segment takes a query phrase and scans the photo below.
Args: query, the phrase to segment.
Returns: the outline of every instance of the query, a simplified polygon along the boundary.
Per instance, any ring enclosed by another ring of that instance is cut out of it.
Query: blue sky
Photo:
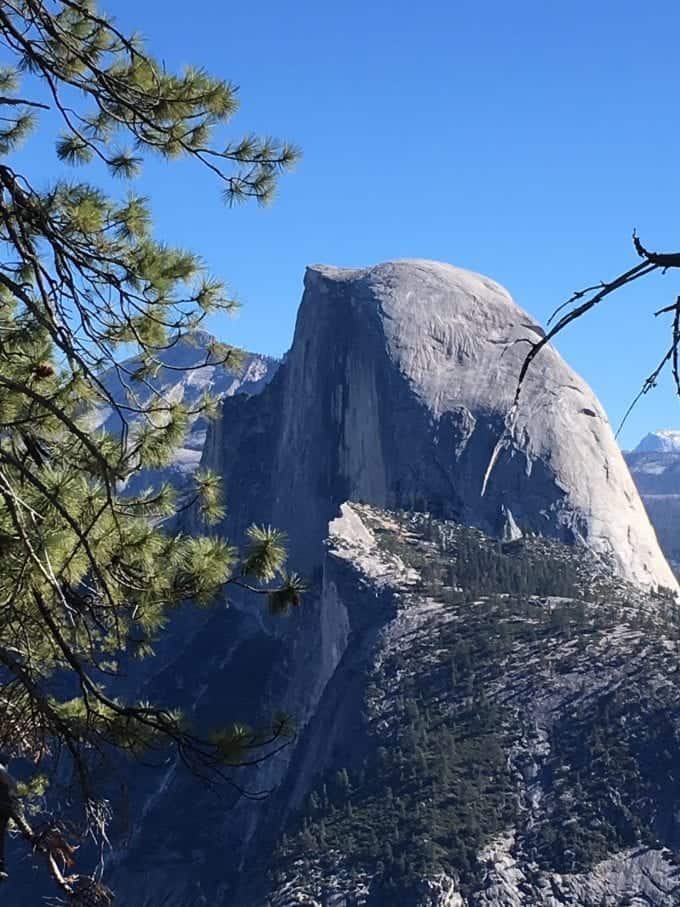
[[[550,0],[427,0],[329,3],[293,0],[287,3],[229,4],[219,0],[101,0],[123,26],[145,33],[153,51],[171,67],[197,63],[239,84],[242,107],[230,135],[256,130],[288,138],[302,146],[305,158],[283,182],[273,207],[225,209],[212,179],[193,165],[150,163],[139,187],[152,197],[159,237],[194,247],[246,304],[238,319],[213,321],[212,327],[226,339],[268,353],[281,354],[290,344],[305,265],[317,261],[353,267],[404,256],[438,259],[487,274],[506,286],[521,305],[541,321],[575,288],[612,276],[635,262],[629,238],[634,226],[651,248],[680,248],[678,156],[680,133],[678,110],[680,7],[676,0],[612,0],[557,2]],[[673,301],[680,291],[680,275],[670,274],[612,299],[592,318],[574,326],[558,345],[570,362],[595,387],[615,426],[662,351],[668,325],[652,318],[653,310]],[[625,448],[653,428],[680,426],[680,405],[668,381],[638,405],[620,439]],[[43,149],[26,150],[49,175],[51,164]]]

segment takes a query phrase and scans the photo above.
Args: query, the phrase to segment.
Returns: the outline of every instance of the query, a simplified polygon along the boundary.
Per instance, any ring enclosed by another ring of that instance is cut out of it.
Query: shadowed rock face
[[[603,411],[593,393],[552,348],[541,353],[527,379],[513,439],[503,449],[484,487],[485,474],[511,403],[527,340],[542,335],[542,330],[494,281],[450,266],[426,261],[402,261],[356,270],[316,266],[308,269],[292,350],[272,383],[258,398],[225,401],[222,422],[209,432],[203,461],[225,477],[231,503],[230,531],[238,530],[254,518],[270,521],[290,532],[292,556],[305,569],[317,563],[328,522],[344,499],[361,500],[380,506],[419,508],[502,535],[510,514],[517,527],[569,542],[583,543],[607,558],[621,575],[641,585],[676,586]],[[236,488],[243,483],[252,493],[240,496]]]

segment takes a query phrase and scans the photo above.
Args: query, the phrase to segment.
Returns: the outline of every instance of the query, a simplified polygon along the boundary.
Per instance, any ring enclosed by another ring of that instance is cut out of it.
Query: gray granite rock
[[[677,793],[676,782],[651,769],[656,784],[665,790],[634,806],[653,818],[659,838],[652,833],[641,846],[615,846],[585,867],[564,870],[542,857],[539,864],[531,844],[539,827],[551,826],[558,832],[566,807],[566,822],[580,825],[597,850],[607,818],[590,799],[584,800],[573,752],[566,751],[556,729],[572,723],[577,738],[586,738],[603,719],[593,702],[612,703],[618,694],[626,700],[632,750],[664,714],[677,729],[680,716],[672,631],[657,603],[624,582],[607,580],[595,557],[577,558],[563,550],[583,571],[583,589],[597,591],[585,607],[582,638],[553,630],[535,647],[517,642],[502,667],[492,659],[475,667],[483,674],[498,672],[487,692],[499,706],[499,725],[513,727],[507,759],[516,780],[520,806],[515,824],[480,848],[475,882],[462,885],[458,879],[439,871],[425,877],[407,892],[377,895],[373,887],[380,869],[363,864],[358,874],[332,838],[325,849],[287,866],[285,881],[270,894],[270,907],[364,907],[402,903],[411,907],[662,907],[680,903]],[[340,641],[342,658],[300,746],[303,756],[293,763],[295,771],[331,764],[348,764],[350,750],[342,731],[349,726],[347,707],[340,728],[328,716],[339,686],[347,690],[355,657],[362,658],[366,697],[352,706],[363,710],[365,724],[386,748],[401,738],[394,705],[409,687],[409,678],[425,677],[426,669],[451,657],[445,639],[463,638],[465,626],[484,599],[455,607],[444,596],[426,595],[407,561],[416,544],[424,550],[433,543],[418,539],[417,524],[365,506],[346,504],[332,524],[324,577],[324,595],[344,604],[350,630]],[[631,798],[630,778],[613,769],[613,749],[603,763],[590,769],[604,790],[613,813]],[[362,643],[361,628],[367,620],[381,624],[369,647]],[[567,598],[544,599],[540,604],[546,609],[565,606]],[[586,629],[592,620],[603,621],[597,639]],[[669,745],[676,754],[680,739],[673,729]],[[529,538],[523,542],[527,552],[542,542]],[[361,788],[354,796],[356,814],[362,801]],[[653,746],[648,757],[658,759],[661,750]],[[443,697],[452,705],[456,693],[447,692]],[[558,847],[556,863],[565,861]]]
[[[316,266],[308,269],[292,349],[272,384],[257,399],[226,401],[221,423],[209,431],[204,462],[224,476],[228,490],[242,483],[253,490],[245,498],[235,493],[229,529],[238,529],[255,516],[288,530],[294,555],[304,568],[317,564],[326,526],[340,502],[349,498],[387,507],[422,508],[502,535],[510,509],[516,528],[587,546],[610,561],[622,575],[642,585],[675,587],[675,580],[663,556],[604,412],[591,390],[551,347],[542,352],[529,374],[515,428],[489,475],[487,469],[504,427],[528,339],[540,337],[542,329],[493,280],[447,265],[414,259],[355,270]]]

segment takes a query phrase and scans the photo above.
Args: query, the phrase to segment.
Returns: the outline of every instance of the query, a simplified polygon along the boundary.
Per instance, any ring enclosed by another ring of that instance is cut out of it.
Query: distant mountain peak
[[[512,442],[503,446],[488,483],[484,483],[486,467],[504,429],[529,336],[542,336],[542,330],[499,284],[483,276],[446,264],[421,260],[403,260],[354,270],[318,265],[308,268],[292,348],[275,381],[254,403],[227,402],[222,421],[210,429],[212,442],[205,461],[232,487],[258,488],[257,513],[250,513],[250,497],[239,510],[232,496],[228,532],[241,532],[240,520],[270,523],[288,532],[290,556],[304,569],[313,569],[328,523],[343,500],[352,499],[390,509],[417,507],[492,532],[531,532],[587,546],[612,560],[622,575],[643,585],[676,586],[602,409],[592,391],[551,346],[544,349],[528,376]],[[502,517],[511,510],[514,528]]]
[[[645,453],[650,452],[680,452],[680,429],[666,429],[652,432],[647,434],[640,442],[635,449],[635,452]]]
[[[219,399],[236,395],[256,396],[264,389],[279,368],[280,360],[268,356],[242,350],[241,363],[236,367],[209,356],[208,350],[216,338],[206,330],[195,330],[187,333],[166,349],[158,352],[157,358],[163,365],[156,376],[147,379],[146,383],[169,399],[184,402],[189,409],[195,408],[206,392]],[[156,484],[162,480],[181,485],[199,465],[206,435],[207,423],[205,418],[193,417],[183,444],[177,450],[172,464],[161,470],[145,471],[134,477],[128,488],[135,490],[147,484]],[[133,386],[136,399],[143,402],[150,399],[151,389],[131,378],[141,362],[136,356],[122,363],[123,372],[111,367],[103,376],[103,382],[116,402],[124,403],[129,395],[127,384]],[[110,406],[100,406],[91,428],[102,428],[113,435],[121,431],[120,415]]]

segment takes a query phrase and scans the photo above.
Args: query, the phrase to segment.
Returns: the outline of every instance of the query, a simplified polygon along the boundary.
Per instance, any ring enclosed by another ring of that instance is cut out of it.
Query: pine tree
[[[342,803],[351,792],[349,776],[346,768],[341,768],[336,774],[336,784],[340,797]]]
[[[203,740],[176,711],[119,697],[115,682],[123,658],[148,655],[173,609],[188,599],[208,605],[226,583],[237,582],[269,596],[271,609],[278,614],[299,603],[301,580],[284,572],[285,553],[282,535],[270,527],[252,527],[243,553],[214,534],[189,538],[169,528],[168,518],[190,507],[209,525],[222,515],[218,483],[214,475],[198,473],[190,490],[178,498],[168,486],[131,496],[124,493],[125,482],[136,470],[167,464],[192,415],[214,413],[214,401],[207,396],[194,412],[166,398],[152,383],[164,352],[216,310],[233,311],[235,304],[194,254],[154,239],[148,202],[130,187],[147,154],[192,159],[214,173],[229,203],[250,198],[262,203],[270,199],[279,174],[294,162],[297,151],[288,144],[252,136],[221,144],[216,134],[238,108],[236,88],[196,67],[175,75],[152,57],[138,36],[125,34],[90,0],[14,0],[0,5],[0,37],[14,64],[0,69],[0,240],[0,763],[34,767],[16,782],[8,770],[0,769],[0,832],[11,821],[35,852],[43,855],[63,893],[74,903],[109,903],[105,887],[63,874],[54,856],[64,836],[58,827],[38,828],[21,805],[23,798],[44,793],[45,777],[58,760],[67,760],[82,803],[83,831],[105,835],[107,813],[91,771],[112,753],[174,747],[183,761],[200,774],[262,757],[284,743],[289,728],[283,716],[262,727],[227,726]],[[97,162],[122,181],[123,192],[112,196],[87,181],[60,180],[44,188],[8,163],[8,157],[29,136],[45,108],[57,113],[64,129],[56,139],[56,157],[74,165]],[[111,406],[120,418],[120,436],[91,432],[93,412]],[[238,350],[215,343],[205,361],[238,367]],[[113,400],[101,377],[112,368],[129,391],[125,402]],[[124,364],[134,352],[138,365],[133,374]],[[6,877],[0,848],[0,880]]]

